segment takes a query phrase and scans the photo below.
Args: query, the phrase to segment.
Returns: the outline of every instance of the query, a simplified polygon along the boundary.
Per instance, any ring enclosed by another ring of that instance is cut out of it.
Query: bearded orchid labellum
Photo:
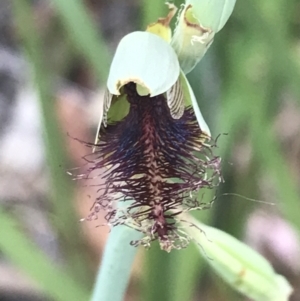
[[[175,51],[164,39],[150,32],[133,32],[124,37],[119,44],[111,65],[96,142],[94,146],[93,160],[87,174],[89,179],[93,173],[102,173],[102,182],[99,186],[98,195],[89,218],[93,219],[101,208],[107,211],[106,217],[108,224],[115,226],[123,223],[144,233],[143,239],[135,243],[148,246],[151,241],[158,239],[162,249],[169,251],[174,248],[182,248],[188,241],[177,227],[177,217],[181,212],[201,208],[202,204],[197,200],[198,190],[205,188],[213,188],[221,179],[219,171],[219,158],[212,155],[211,146],[207,143],[210,139],[210,131],[202,116],[191,88],[185,76],[180,70],[179,64]],[[116,206],[116,202],[123,203],[122,206]]]

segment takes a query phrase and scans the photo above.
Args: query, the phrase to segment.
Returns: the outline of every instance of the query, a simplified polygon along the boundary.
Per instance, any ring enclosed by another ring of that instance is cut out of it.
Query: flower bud
[[[205,28],[208,28],[215,33],[219,32],[224,26],[228,20],[233,11],[235,4],[236,0],[186,0],[186,6],[191,5],[192,9],[190,12],[192,14],[191,18],[198,20],[198,23]]]
[[[185,218],[191,226],[187,227],[186,231],[198,245],[200,251],[207,262],[221,277],[235,289],[256,301],[287,301],[292,291],[291,286],[283,276],[276,274],[270,263],[261,255],[256,252],[245,244],[239,241],[235,238],[220,230],[203,224],[189,216]]]
[[[227,21],[233,10],[236,0],[187,0],[183,8],[180,13],[173,37],[171,43],[178,56],[181,68],[186,73],[190,72],[202,58],[212,43],[216,33],[221,30]]]

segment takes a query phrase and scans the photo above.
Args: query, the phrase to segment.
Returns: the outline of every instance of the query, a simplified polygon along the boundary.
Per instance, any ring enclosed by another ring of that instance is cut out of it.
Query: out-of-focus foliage
[[[298,243],[297,238],[290,242],[283,224],[300,231],[299,207],[300,153],[300,113],[299,102],[300,98],[299,3],[295,0],[255,0],[251,1],[238,1],[229,22],[218,35],[202,62],[188,76],[201,106],[201,110],[211,129],[214,137],[221,135],[217,141],[218,151],[222,158],[225,182],[219,190],[212,209],[195,214],[201,221],[220,228],[241,239],[254,232],[261,240],[248,240],[273,263],[274,267],[291,281],[296,291],[291,300],[300,300],[300,270],[288,264],[288,259],[297,261],[300,255],[294,252],[293,245]],[[121,1],[41,1],[14,1],[13,16],[15,35],[30,65],[39,96],[48,166],[50,172],[51,194],[49,206],[54,213],[48,215],[62,248],[64,264],[53,264],[24,233],[15,215],[0,208],[0,252],[14,265],[20,268],[35,281],[45,295],[55,300],[88,300],[97,263],[91,264],[78,223],[81,216],[75,216],[74,188],[64,174],[68,159],[54,107],[55,81],[64,77],[94,91],[103,86],[114,49],[115,37],[126,28],[138,30],[166,15],[167,7],[159,0],[120,3]],[[209,270],[193,246],[167,255],[154,245],[149,251],[143,252],[143,263],[134,279],[130,292],[132,300],[163,301],[214,300],[242,300],[241,296],[236,294]],[[248,223],[248,216],[255,217],[259,209],[267,215],[285,222],[280,224],[268,224],[269,218],[258,224]],[[139,18],[122,19],[123,12],[130,16],[133,11]],[[269,205],[251,201],[247,198],[275,204]],[[203,199],[209,202],[214,196],[206,194]],[[174,2],[178,6],[182,3],[178,0]],[[44,20],[47,13],[52,16]]]

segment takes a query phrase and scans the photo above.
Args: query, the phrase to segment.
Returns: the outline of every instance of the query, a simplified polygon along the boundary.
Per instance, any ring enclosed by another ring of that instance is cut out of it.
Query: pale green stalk
[[[109,236],[97,277],[91,301],[122,301],[130,278],[131,267],[135,256],[137,252],[137,248],[129,244],[133,240],[138,240],[142,237],[142,233],[128,227],[121,225],[113,228]]]

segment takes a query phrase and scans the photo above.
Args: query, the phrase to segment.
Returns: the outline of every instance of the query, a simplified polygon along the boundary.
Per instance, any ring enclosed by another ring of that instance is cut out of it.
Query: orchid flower
[[[276,273],[265,259],[250,248],[225,232],[205,225],[194,219],[187,211],[206,209],[210,204],[203,204],[199,196],[206,189],[214,189],[222,180],[220,165],[221,159],[212,153],[215,142],[203,117],[192,89],[185,75],[192,70],[201,59],[211,44],[216,33],[224,26],[234,8],[235,0],[187,0],[180,11],[173,37],[169,24],[176,11],[175,5],[168,4],[170,11],[167,17],[149,25],[145,32],[138,31],[128,34],[119,43],[111,65],[102,107],[98,129],[89,168],[85,176],[89,178],[101,175],[102,180],[98,188],[98,195],[88,219],[95,219],[100,210],[105,210],[107,223],[112,226],[125,225],[140,231],[143,235],[141,239],[136,234],[132,244],[149,247],[152,241],[158,240],[162,249],[169,252],[173,249],[184,248],[191,241],[195,242],[203,256],[221,277],[237,290],[258,301],[287,300],[292,291],[288,282],[281,276]],[[122,248],[115,239],[106,249],[105,256],[109,257],[110,253]],[[97,292],[102,292],[101,280],[107,275],[103,272],[98,279],[99,286]],[[107,261],[101,271],[111,271],[111,262]],[[128,237],[123,233],[123,238]]]
[[[103,180],[99,186],[99,194],[95,202],[90,219],[96,216],[99,210],[107,210],[106,218],[109,225],[126,224],[144,233],[144,238],[136,243],[148,246],[151,241],[158,239],[162,249],[169,251],[174,248],[180,248],[186,246],[187,240],[178,228],[177,216],[182,212],[202,208],[203,204],[198,199],[199,192],[217,186],[222,179],[220,175],[220,158],[213,156],[210,130],[203,118],[194,94],[187,79],[181,69],[178,57],[170,42],[169,22],[176,9],[173,5],[169,5],[170,11],[169,15],[150,25],[145,32],[137,31],[126,35],[119,43],[110,68],[95,145],[92,164],[87,172],[89,177],[101,170]],[[118,202],[123,202],[128,206],[116,207]]]

